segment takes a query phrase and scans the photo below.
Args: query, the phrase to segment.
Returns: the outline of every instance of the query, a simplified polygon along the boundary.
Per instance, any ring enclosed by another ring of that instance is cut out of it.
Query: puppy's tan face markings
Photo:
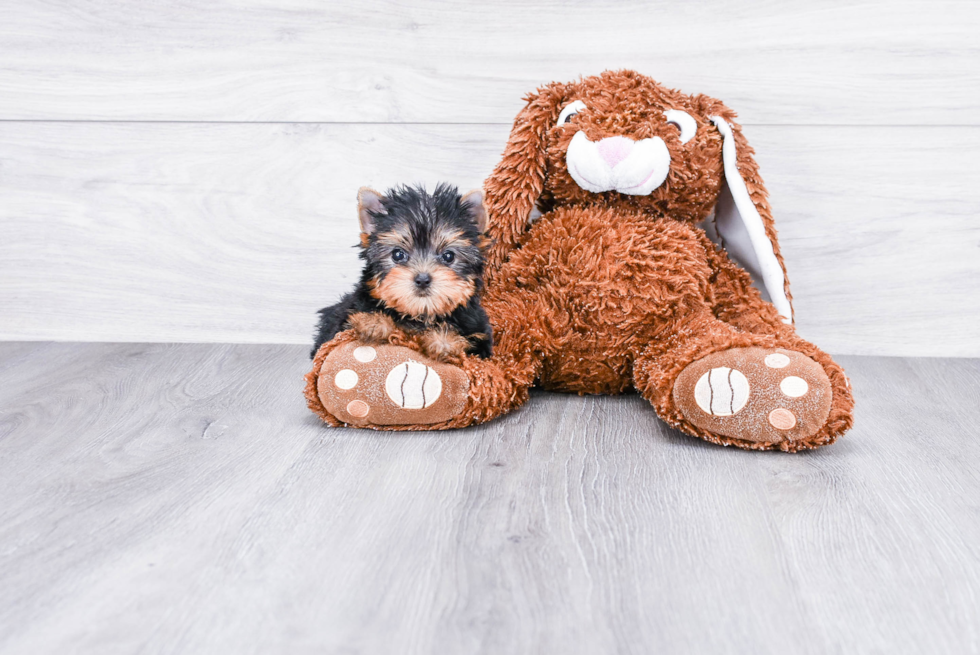
[[[466,304],[476,291],[476,281],[458,273],[453,267],[479,256],[479,249],[463,230],[449,225],[438,225],[425,235],[426,239],[421,243],[417,243],[411,230],[405,225],[401,225],[377,235],[376,244],[387,249],[385,266],[371,281],[372,295],[400,313],[422,320],[448,314],[461,305]],[[430,281],[427,286],[419,286],[416,281],[421,274],[429,275]]]
[[[379,281],[371,292],[374,297],[382,301],[389,307],[401,313],[419,320],[423,320],[451,313],[455,309],[468,301],[475,291],[475,281],[460,277],[447,268],[430,268],[432,281],[424,296],[420,293],[415,282],[417,271],[410,266],[393,268]]]
[[[473,246],[472,241],[466,238],[464,233],[460,230],[448,229],[438,234],[434,240],[434,249],[438,252],[442,252],[452,249],[461,249]]]
[[[411,250],[413,246],[411,235],[406,226],[399,226],[398,227],[377,235],[377,243],[390,248],[399,248],[405,250]]]

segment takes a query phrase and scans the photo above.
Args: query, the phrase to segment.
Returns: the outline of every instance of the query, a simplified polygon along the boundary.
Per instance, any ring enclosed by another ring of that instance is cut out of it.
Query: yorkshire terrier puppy
[[[358,286],[335,305],[319,310],[320,320],[311,357],[340,331],[351,327],[364,342],[385,343],[396,328],[422,334],[422,348],[428,357],[443,361],[468,353],[487,359],[492,354],[492,328],[479,300],[483,286],[485,214],[480,191],[473,191],[462,197],[454,186],[439,184],[431,196],[421,187],[398,186],[383,195],[364,187],[358,193],[361,232],[360,257],[366,262]]]

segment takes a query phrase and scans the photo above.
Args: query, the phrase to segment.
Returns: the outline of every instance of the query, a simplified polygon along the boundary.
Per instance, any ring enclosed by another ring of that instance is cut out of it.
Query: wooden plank
[[[340,5],[299,0],[270,2],[42,3],[26,0],[5,0],[0,37],[0,119],[510,123],[526,93],[551,80],[565,81],[607,69],[634,68],[675,87],[723,98],[750,124],[976,124],[980,113],[980,73],[975,36],[980,27],[980,5],[965,1],[881,0],[851,4],[833,1],[669,2],[526,2],[522,0],[446,4],[437,0],[403,3],[375,0]]]
[[[836,445],[809,454],[752,453],[712,446],[665,428],[642,399],[534,394],[527,408],[485,426],[447,433],[389,433],[326,428],[305,409],[298,381],[309,362],[300,346],[0,343],[0,460],[11,474],[0,478],[0,651],[54,653],[472,652],[640,653],[663,652],[975,652],[980,646],[976,620],[980,583],[974,500],[980,491],[974,468],[980,442],[968,438],[980,418],[980,361],[844,357],[858,399],[856,428]]]
[[[239,125],[163,124],[7,124],[0,124],[0,300],[0,338],[113,341],[308,342],[316,309],[330,303],[352,286],[358,273],[354,195],[360,185],[382,187],[401,182],[451,180],[465,189],[477,187],[496,162],[507,135],[506,126]],[[980,193],[971,171],[980,145],[980,128],[751,127],[748,131],[770,188],[796,299],[799,328],[804,335],[836,353],[980,356],[980,260],[975,256],[980,237]]]
[[[980,130],[923,128],[903,129],[851,127],[847,128],[793,128],[770,132],[756,127],[752,132],[777,218],[781,244],[788,263],[800,333],[833,353],[921,356],[980,356],[980,309],[980,289],[972,280],[980,279],[980,230],[975,217],[980,215],[980,188],[970,180],[970,163],[980,152]]]

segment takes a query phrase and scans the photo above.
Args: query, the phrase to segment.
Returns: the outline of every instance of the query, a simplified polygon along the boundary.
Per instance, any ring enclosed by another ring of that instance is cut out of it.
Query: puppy
[[[396,329],[423,334],[422,349],[432,359],[446,361],[466,353],[486,358],[492,354],[492,328],[479,300],[483,287],[485,214],[481,191],[472,191],[462,198],[454,185],[440,184],[430,196],[422,187],[397,186],[383,195],[363,187],[358,194],[361,231],[360,258],[366,262],[358,285],[335,305],[322,309],[311,357],[340,331],[352,327],[362,341],[385,343]]]

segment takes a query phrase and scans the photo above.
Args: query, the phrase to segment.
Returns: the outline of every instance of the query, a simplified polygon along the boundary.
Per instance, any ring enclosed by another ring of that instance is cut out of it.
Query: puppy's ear
[[[772,303],[787,324],[791,324],[793,319],[792,299],[766,189],[759,173],[759,168],[753,156],[754,152],[743,135],[740,125],[734,121],[735,113],[718,101],[702,97],[703,111],[722,136],[722,158],[724,177],[715,208],[714,219],[704,222],[705,231],[712,240],[722,245],[732,260],[748,271],[764,299]]]
[[[487,219],[487,231],[493,242],[487,254],[487,280],[491,279],[532,222],[532,215],[544,188],[547,166],[546,151],[548,130],[555,124],[570,85],[553,83],[526,97],[527,104],[517,116],[500,162],[484,184]]]
[[[481,233],[485,232],[487,228],[487,215],[482,190],[477,189],[466,193],[462,198],[462,202],[466,207]]]
[[[382,202],[384,197],[376,191],[367,187],[361,187],[358,192],[358,215],[362,233],[367,234],[373,234],[377,227],[375,219],[372,213],[381,214],[386,213]]]

